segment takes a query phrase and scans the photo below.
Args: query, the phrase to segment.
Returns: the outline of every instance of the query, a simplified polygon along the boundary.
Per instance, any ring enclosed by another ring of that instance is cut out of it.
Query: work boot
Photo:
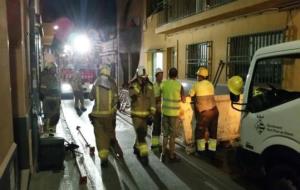
[[[78,108],[75,108],[76,112],[78,116],[81,116],[83,112]]]
[[[180,162],[181,160],[175,153],[174,155],[169,157],[169,162],[171,163]]]
[[[53,128],[50,128],[49,131],[49,137],[54,137],[55,131]]]
[[[164,163],[166,162],[166,155],[162,153],[161,153],[160,157],[160,161]]]
[[[195,146],[194,148],[193,144],[187,144],[185,148],[186,153],[189,155],[193,154],[195,151]]]
[[[137,149],[135,145],[134,144],[133,149],[134,151],[132,152],[138,156],[139,154],[139,152],[138,147]]]
[[[120,147],[118,142],[115,142],[113,148],[118,159],[123,159],[123,153],[121,147]]]
[[[161,146],[157,145],[158,146],[151,146],[151,150],[155,153],[160,153],[161,151]]]
[[[82,107],[81,110],[83,112],[85,112],[87,109],[84,107]]]
[[[108,167],[108,160],[107,159],[105,160],[101,160],[101,168],[105,168]]]
[[[144,166],[148,166],[149,161],[148,156],[140,156],[139,159],[142,165]]]

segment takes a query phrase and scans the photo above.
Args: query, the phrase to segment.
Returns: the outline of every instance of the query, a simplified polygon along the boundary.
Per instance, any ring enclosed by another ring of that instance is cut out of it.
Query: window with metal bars
[[[187,45],[187,49],[186,53],[187,57],[186,64],[186,77],[192,79],[196,79],[196,73],[199,67],[202,66],[209,68],[210,68],[212,59],[212,43],[213,42],[210,41],[206,42]]]
[[[251,35],[237,36],[228,38],[227,57],[228,66],[229,70],[227,68],[227,76],[240,75],[245,79],[246,75],[247,75],[251,60],[256,50],[263,47],[280,43],[284,42],[284,30],[279,30],[281,31],[276,31],[260,33],[252,34]],[[256,77],[257,82],[264,82],[276,84],[280,84],[282,79],[282,63],[280,59],[276,61],[272,61],[272,65],[267,63],[259,65],[261,66],[255,71],[261,73],[257,79]]]

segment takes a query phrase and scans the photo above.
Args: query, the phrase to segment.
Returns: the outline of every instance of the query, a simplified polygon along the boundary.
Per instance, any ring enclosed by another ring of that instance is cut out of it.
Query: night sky
[[[115,27],[116,21],[116,5],[115,0],[41,0],[42,12],[43,22],[52,22],[61,17],[67,17],[78,27],[90,28],[99,29],[97,28]]]

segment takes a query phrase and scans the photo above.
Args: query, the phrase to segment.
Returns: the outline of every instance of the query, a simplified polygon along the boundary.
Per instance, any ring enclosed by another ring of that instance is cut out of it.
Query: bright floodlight
[[[70,53],[72,51],[72,47],[70,45],[66,44],[64,46],[64,51],[63,49],[64,53]]]
[[[91,48],[91,44],[89,39],[86,35],[82,34],[76,36],[75,35],[74,40],[72,45],[75,51],[79,53],[85,53],[89,52]]]
[[[59,28],[59,26],[58,25],[54,25],[53,28],[54,30],[58,30]]]

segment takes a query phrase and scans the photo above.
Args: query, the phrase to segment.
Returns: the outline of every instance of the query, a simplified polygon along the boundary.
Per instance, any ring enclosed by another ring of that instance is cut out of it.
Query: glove
[[[148,126],[151,126],[153,122],[153,115],[152,117],[151,115],[147,117],[146,122]]]

